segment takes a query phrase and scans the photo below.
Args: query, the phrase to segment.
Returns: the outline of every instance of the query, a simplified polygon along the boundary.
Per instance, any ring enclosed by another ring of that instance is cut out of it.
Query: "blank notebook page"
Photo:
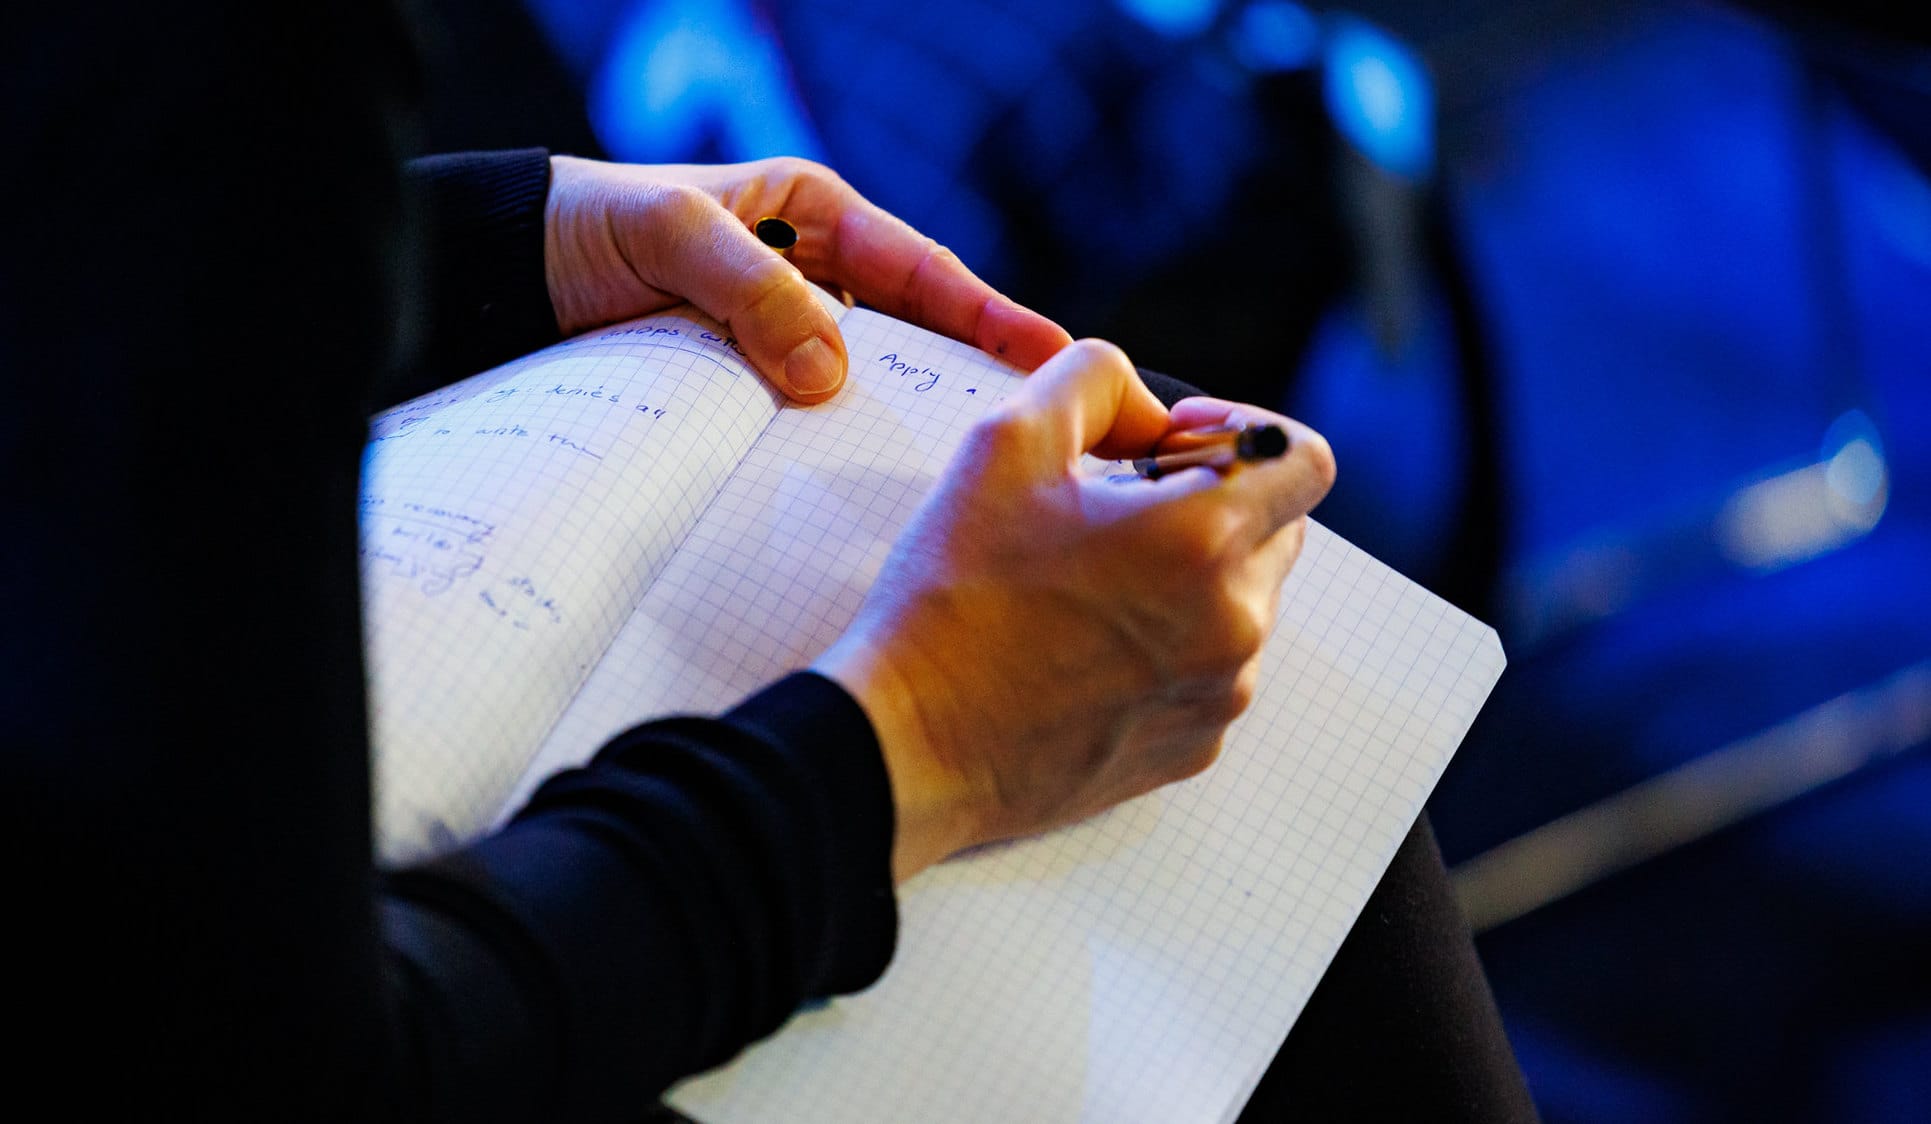
[[[1237,1116],[1500,673],[1504,660],[1493,632],[1312,523],[1303,553],[1288,581],[1255,706],[1232,729],[1219,764],[1198,777],[1050,835],[985,849],[937,866],[902,888],[900,946],[884,979],[868,991],[801,1012],[786,1028],[723,1069],[679,1086],[672,1101],[706,1124],[1039,1121],[1223,1121]],[[852,381],[831,405],[781,411],[659,577],[545,745],[538,774],[585,759],[609,736],[655,713],[722,708],[820,653],[848,622],[895,536],[969,424],[1018,383],[980,353],[860,311],[845,318]]]

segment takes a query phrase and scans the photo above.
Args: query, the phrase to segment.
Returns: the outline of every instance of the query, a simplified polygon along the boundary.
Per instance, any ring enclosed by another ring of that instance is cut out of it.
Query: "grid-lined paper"
[[[754,445],[663,570],[548,740],[513,804],[555,769],[580,762],[611,736],[643,718],[675,711],[719,711],[790,670],[808,664],[844,630],[913,507],[935,479],[967,427],[1016,385],[1017,375],[970,348],[862,310],[844,314],[852,377],[833,403],[782,410]]]
[[[1504,660],[1494,633],[1314,524],[1289,581],[1254,708],[1236,724],[1214,769],[1073,828],[941,864],[902,889],[902,936],[893,966],[874,989],[803,1014],[727,1068],[681,1086],[673,1100],[707,1124],[750,1122],[1219,1121],[1236,1117],[1500,673]],[[721,708],[819,653],[851,617],[893,539],[969,424],[1013,386],[1015,377],[973,350],[861,311],[844,319],[853,378],[833,404],[780,411],[698,520],[556,726],[524,784],[587,757],[608,736],[655,713]]]
[[[392,409],[374,420],[363,474],[360,537],[380,850],[391,861],[406,861],[473,836],[491,823],[536,750],[649,583],[755,437],[779,411],[774,397],[713,325],[673,313],[645,319],[570,341]]]

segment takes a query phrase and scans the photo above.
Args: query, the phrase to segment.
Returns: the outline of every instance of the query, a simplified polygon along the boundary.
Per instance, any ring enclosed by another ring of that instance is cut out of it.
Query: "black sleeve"
[[[690,718],[656,721],[617,738],[588,767],[551,778],[507,829],[458,855],[392,876],[386,911],[412,1043],[408,1069],[449,1098],[452,1119],[525,1118],[592,1119],[612,1110],[638,1111],[675,1078],[720,1064],[744,1044],[774,1031],[805,997],[857,990],[875,981],[891,955],[897,919],[890,876],[891,802],[881,756],[864,713],[841,687],[802,672],[766,689],[719,721]]]
[[[419,277],[423,285],[415,303],[421,311],[422,333],[413,350],[416,358],[372,396],[372,408],[383,408],[553,343],[560,338],[544,271],[544,211],[550,179],[549,154],[540,148],[499,152],[446,154],[410,160],[405,179],[423,251]]]
[[[0,779],[10,945],[9,1021],[28,1032],[14,1057],[14,1097],[78,1119],[149,1118],[194,1120],[627,1119],[670,1077],[726,1055],[812,993],[861,986],[883,968],[894,940],[888,786],[871,732],[849,696],[812,676],[785,681],[722,719],[676,719],[626,734],[587,770],[558,780],[502,835],[443,862],[382,877],[373,866],[355,515],[370,377],[393,366],[415,258],[403,208],[401,115],[413,80],[406,33],[385,6],[76,3],[10,11],[0,54],[10,166],[0,185],[6,252],[0,255],[0,511],[8,624],[0,633]]]

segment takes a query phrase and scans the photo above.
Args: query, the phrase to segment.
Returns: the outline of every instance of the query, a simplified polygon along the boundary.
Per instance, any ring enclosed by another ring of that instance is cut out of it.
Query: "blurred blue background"
[[[1343,470],[1319,518],[1500,629],[1512,667],[1429,807],[1531,1086],[1549,1121],[1927,1121],[1931,1113],[1931,414],[1931,52],[1906,37],[1910,19],[1879,5],[1371,1],[1348,7],[1255,0],[440,0],[427,133],[436,148],[530,144],[637,161],[738,160],[789,152],[827,161],[870,197],[946,243],[997,286],[1083,334],[1114,337],[1139,361],[1228,395],[1283,406],[1330,436]]]

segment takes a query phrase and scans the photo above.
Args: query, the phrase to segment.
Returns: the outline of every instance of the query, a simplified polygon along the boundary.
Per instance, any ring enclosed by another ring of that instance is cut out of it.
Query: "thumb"
[[[1107,459],[1145,455],[1168,429],[1168,412],[1141,380],[1122,349],[1098,339],[1082,339],[1061,350],[1026,379],[1002,409],[1037,418],[1037,434],[1047,444],[1040,452],[1039,468],[1056,471],[1076,465],[1081,455],[1090,452]]]
[[[677,221],[685,228],[669,240],[658,261],[664,277],[657,287],[676,293],[727,327],[759,374],[796,402],[813,403],[829,399],[843,385],[848,369],[848,354],[834,318],[817,295],[817,290],[791,263],[760,241],[743,222],[710,196],[691,192]]]

